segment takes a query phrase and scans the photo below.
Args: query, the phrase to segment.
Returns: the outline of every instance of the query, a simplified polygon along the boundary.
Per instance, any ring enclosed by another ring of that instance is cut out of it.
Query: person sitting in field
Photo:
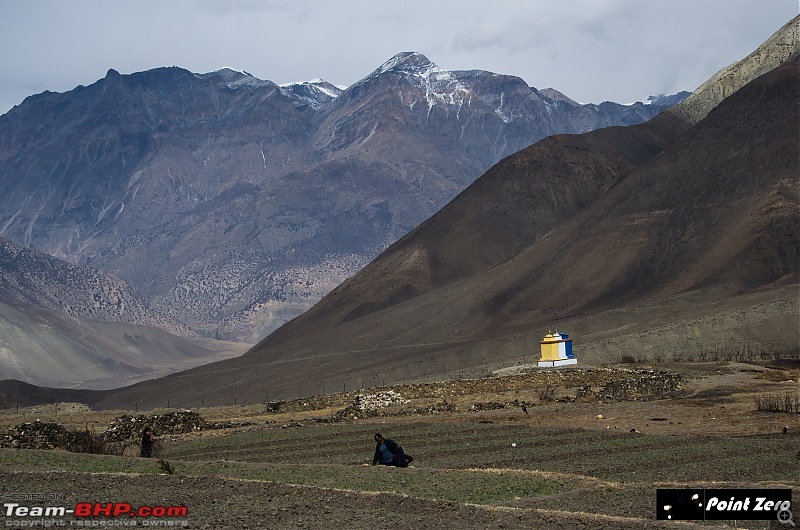
[[[373,459],[372,465],[380,464],[382,465],[400,467],[407,467],[414,459],[412,456],[405,454],[403,448],[399,446],[393,440],[383,437],[381,433],[376,433],[374,439],[376,443],[376,447]]]

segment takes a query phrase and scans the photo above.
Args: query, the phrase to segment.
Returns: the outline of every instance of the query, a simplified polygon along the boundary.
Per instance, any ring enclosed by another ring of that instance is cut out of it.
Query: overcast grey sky
[[[98,81],[110,67],[124,74],[165,66],[179,66],[200,74],[226,67],[248,71],[256,77],[282,83],[322,78],[337,85],[350,85],[370,73],[398,51],[419,51],[443,69],[481,69],[520,77],[536,88],[554,87],[579,102],[632,102],[654,94],[692,90],[724,66],[744,57],[798,13],[798,0],[353,0],[325,1],[282,0],[0,0],[0,115],[29,96],[46,90],[62,92]]]

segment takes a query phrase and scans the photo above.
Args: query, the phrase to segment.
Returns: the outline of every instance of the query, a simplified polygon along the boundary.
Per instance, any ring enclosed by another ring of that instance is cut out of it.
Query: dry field
[[[799,392],[800,369],[792,363],[779,367],[757,364],[715,362],[661,365],[683,376],[683,389],[661,397],[642,396],[600,401],[570,379],[546,392],[532,380],[509,374],[492,382],[392,387],[405,400],[380,409],[379,415],[337,414],[354,395],[334,395],[281,404],[199,409],[206,422],[229,422],[233,427],[160,436],[162,461],[133,457],[134,447],[124,456],[78,454],[60,450],[0,449],[0,487],[6,503],[19,493],[55,494],[55,506],[71,507],[80,502],[125,503],[135,506],[186,506],[189,514],[179,517],[94,517],[80,521],[113,526],[185,526],[191,528],[612,528],[779,528],[778,523],[733,521],[688,523],[655,520],[655,489],[661,487],[792,487],[795,500],[800,494],[800,414],[756,411],[755,397]],[[72,428],[102,429],[122,411],[92,412],[85,407],[64,404],[0,412],[0,426],[13,426],[28,420],[57,421]],[[370,467],[375,430],[397,441],[416,459],[411,468]],[[7,527],[33,524],[38,518],[3,515]],[[73,526],[79,522],[69,515],[59,520]],[[20,500],[22,506],[47,504]],[[389,389],[369,389],[366,393],[378,394]]]

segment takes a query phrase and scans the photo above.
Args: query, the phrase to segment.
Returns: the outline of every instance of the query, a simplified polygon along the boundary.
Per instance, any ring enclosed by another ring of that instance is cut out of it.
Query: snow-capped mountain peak
[[[424,91],[427,105],[429,109],[438,104],[452,106],[460,106],[473,95],[470,89],[452,72],[441,68],[429,60],[425,55],[415,52],[401,52],[392,57],[369,75],[363,81],[371,80],[387,74],[394,74],[402,76],[406,81]],[[411,107],[416,101],[408,103]]]
[[[406,52],[400,52],[385,62],[370,75],[372,76],[379,75],[391,71],[400,71],[409,73],[413,73],[417,71],[423,71],[436,66],[424,55],[416,52],[408,51]]]
[[[279,85],[281,92],[285,95],[297,98],[304,104],[309,105],[314,108],[318,108],[339,96],[344,90],[320,78],[315,78],[310,81],[288,83]]]

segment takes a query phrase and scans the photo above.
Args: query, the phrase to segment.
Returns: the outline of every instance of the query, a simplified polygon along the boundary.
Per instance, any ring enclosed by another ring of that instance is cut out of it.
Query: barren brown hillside
[[[361,317],[480,273],[513,257],[589,205],[625,175],[657,154],[679,134],[678,121],[665,116],[638,126],[609,128],[581,135],[561,135],[548,138],[498,163],[465,192],[419,227],[394,245],[374,262],[330,293],[324,303],[317,305],[301,317],[272,334],[263,344],[276,345],[307,333]]]

